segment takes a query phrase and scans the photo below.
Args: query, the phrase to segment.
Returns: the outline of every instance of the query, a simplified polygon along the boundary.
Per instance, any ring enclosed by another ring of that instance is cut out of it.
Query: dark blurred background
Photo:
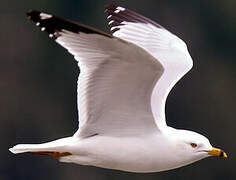
[[[166,108],[168,124],[178,128],[194,130],[208,137],[213,145],[224,148],[230,157],[226,160],[219,158],[209,158],[181,168],[165,172],[144,174],[129,173],[71,164],[59,163],[54,159],[26,154],[14,155],[9,152],[8,148],[19,143],[40,143],[71,135],[76,131],[77,127],[76,91],[78,71],[77,65],[70,54],[38,29],[34,24],[27,20],[25,13],[30,9],[37,9],[80,22],[108,32],[104,10],[105,5],[112,1],[107,0],[44,0],[36,1],[24,0],[20,1],[6,0],[1,0],[0,9],[0,114],[1,125],[0,130],[0,180],[27,179],[41,180],[46,179],[64,180],[117,179],[143,179],[147,180],[156,179],[163,180],[184,179],[199,180],[197,179],[232,180],[236,178],[236,147],[235,140],[236,124],[235,120],[236,64],[235,60],[236,6],[236,0],[200,0],[196,1],[182,0],[151,0],[139,1],[135,0],[123,1],[113,1],[117,4],[136,11],[156,21],[181,38],[187,43],[190,53],[194,61],[194,67],[175,87],[169,95]]]

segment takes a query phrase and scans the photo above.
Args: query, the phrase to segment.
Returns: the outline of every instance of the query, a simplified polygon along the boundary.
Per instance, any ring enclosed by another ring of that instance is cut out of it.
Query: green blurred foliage
[[[235,130],[236,124],[234,114],[235,110],[236,74],[235,49],[236,15],[236,0],[200,0],[196,1],[178,0],[153,0],[139,1],[131,0],[127,1],[91,0],[49,0],[32,1],[26,0],[18,1],[2,0],[0,8],[0,25],[1,29],[0,42],[0,116],[1,120],[0,133],[0,152],[1,156],[0,173],[0,180],[43,179],[55,179],[59,180],[66,179],[75,180],[80,179],[84,180],[91,179],[147,179],[161,179],[165,180],[176,179],[189,179],[194,180],[201,179],[223,179],[232,180],[236,178],[235,168],[236,160],[234,155],[236,151],[235,138]],[[26,18],[25,13],[30,9],[37,9],[80,22],[108,32],[106,18],[103,13],[105,5],[112,2],[136,11],[156,21],[184,40],[187,44],[191,55],[194,61],[194,68],[174,88],[169,96],[167,103],[167,123],[173,127],[195,130],[207,136],[211,140],[212,144],[224,148],[229,155],[229,160],[209,158],[185,167],[161,173],[139,174],[68,164],[59,163],[55,160],[49,158],[34,156],[30,154],[24,154],[16,156],[8,152],[8,148],[17,143],[38,143],[72,135],[77,129],[77,119],[76,94],[77,78],[79,71],[76,63],[70,54],[50,39],[30,22]]]

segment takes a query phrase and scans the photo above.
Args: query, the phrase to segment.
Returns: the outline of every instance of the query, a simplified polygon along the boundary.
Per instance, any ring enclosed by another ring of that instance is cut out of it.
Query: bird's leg
[[[31,152],[34,154],[42,155],[49,156],[53,158],[57,159],[61,157],[72,155],[71,153],[67,152],[51,152],[43,151],[39,151],[37,152]]]

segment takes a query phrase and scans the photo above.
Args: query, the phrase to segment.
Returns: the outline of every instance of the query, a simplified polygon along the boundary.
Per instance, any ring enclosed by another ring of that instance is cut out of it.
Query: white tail
[[[9,149],[9,151],[15,154],[29,152],[47,151],[52,151],[61,152],[65,151],[66,145],[71,144],[74,139],[75,141],[74,137],[66,137],[68,138],[64,138],[60,139],[50,142],[39,144],[19,144]]]

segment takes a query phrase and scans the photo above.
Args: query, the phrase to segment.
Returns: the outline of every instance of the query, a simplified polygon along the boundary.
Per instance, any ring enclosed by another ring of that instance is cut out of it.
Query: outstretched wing
[[[78,98],[79,120],[79,129],[75,135],[82,137],[90,136],[96,134],[112,134],[121,136],[128,133],[137,134],[153,131],[157,129],[152,113],[150,101],[153,88],[163,73],[163,67],[157,60],[143,49],[133,44],[92,28],[37,11],[30,11],[27,15],[33,21],[44,31],[48,33],[50,37],[54,39],[61,45],[67,49],[75,58],[78,62],[80,69],[80,73],[78,81]]]
[[[153,90],[151,98],[151,105],[154,116],[156,122],[159,127],[166,125],[165,116],[165,105],[166,99],[169,93],[172,88],[177,82],[180,79],[192,68],[193,63],[191,58],[188,52],[186,44],[179,38],[175,35],[171,33],[164,28],[160,25],[149,19],[128,9],[111,4],[106,8],[107,18],[110,26],[114,36],[118,37],[122,39],[133,43],[143,48],[147,51],[158,60],[163,66],[165,70],[164,73],[160,79],[156,84]]]

